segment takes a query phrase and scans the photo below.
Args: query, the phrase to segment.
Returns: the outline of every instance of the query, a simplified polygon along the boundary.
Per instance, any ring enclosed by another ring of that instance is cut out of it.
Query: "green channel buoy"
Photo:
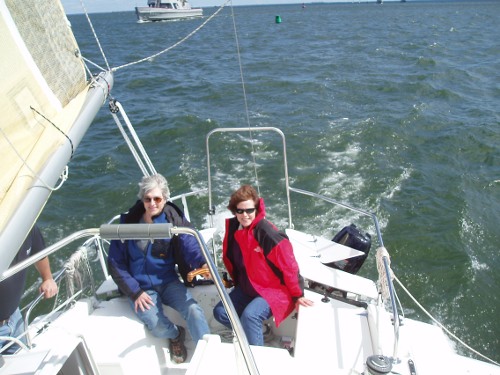
[[[275,19],[276,24],[277,23],[281,23],[281,18],[278,14]]]

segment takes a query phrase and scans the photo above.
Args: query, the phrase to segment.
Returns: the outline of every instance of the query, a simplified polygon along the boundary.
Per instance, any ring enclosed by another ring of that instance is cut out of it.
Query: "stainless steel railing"
[[[209,132],[206,137],[207,166],[208,176],[208,186],[209,210],[212,210],[213,205],[212,198],[212,192],[210,148],[210,140],[211,136],[217,133],[237,133],[248,132],[251,138],[253,133],[266,132],[276,132],[281,138],[282,144],[284,176],[286,194],[288,211],[289,228],[294,229],[290,200],[290,191],[322,200],[337,206],[343,207],[349,210],[354,211],[371,218],[374,225],[378,241],[381,247],[384,247],[383,241],[378,220],[375,214],[315,193],[300,189],[291,187],[289,183],[286,144],[285,134],[280,129],[273,127],[242,127],[240,128],[218,128]],[[399,301],[392,281],[390,269],[388,263],[388,259],[384,259],[384,265],[387,278],[389,293],[389,302],[392,309],[394,329],[395,341],[393,356],[393,361],[397,361],[397,357],[399,334],[399,328],[401,324],[401,320],[398,311],[398,306],[396,302]],[[402,313],[402,307],[399,305],[400,309]]]
[[[119,225],[107,224],[100,227],[100,234],[103,239],[112,240],[147,239],[152,240],[162,238],[167,238],[177,234],[185,234],[194,236],[198,242],[206,261],[219,295],[228,315],[237,340],[237,344],[243,356],[249,374],[254,375],[259,375],[258,369],[247,339],[237,313],[219,275],[217,268],[201,235],[197,230],[185,227],[173,227],[172,224],[123,224]]]
[[[394,363],[398,362],[399,329],[402,323],[398,311],[402,310],[402,308],[399,304],[399,310],[396,302],[399,301],[392,281],[389,261],[385,255],[383,259],[384,270],[389,292],[389,304],[391,305],[392,313],[392,317],[394,328],[394,346],[392,360]],[[366,211],[321,195],[304,190],[291,187],[289,187],[290,191],[322,200],[335,205],[354,211],[371,218],[373,222],[380,247],[384,247],[384,245],[377,216],[373,213]]]

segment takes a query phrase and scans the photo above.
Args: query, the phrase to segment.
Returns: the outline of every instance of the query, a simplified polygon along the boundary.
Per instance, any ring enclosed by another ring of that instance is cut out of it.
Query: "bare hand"
[[[300,306],[309,307],[314,305],[314,303],[313,301],[308,299],[304,297],[300,297],[296,302],[296,308],[298,308]]]
[[[139,309],[143,312],[150,309],[150,305],[153,306],[154,304],[152,299],[150,295],[145,292],[142,292],[139,296],[134,302],[135,312],[138,312],[138,308]]]
[[[39,292],[44,295],[44,298],[50,298],[56,295],[58,291],[58,287],[56,282],[51,278],[44,281],[42,283],[39,288]]]

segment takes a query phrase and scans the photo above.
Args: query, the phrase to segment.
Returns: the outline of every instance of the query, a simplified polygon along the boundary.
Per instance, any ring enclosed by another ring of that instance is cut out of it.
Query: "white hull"
[[[33,347],[29,350],[22,350],[13,356],[4,356],[5,363],[0,369],[0,374],[19,374],[32,373],[48,375],[68,374],[134,375],[141,373],[150,375],[171,374],[249,374],[237,343],[233,343],[233,333],[214,320],[211,311],[220,298],[215,285],[198,286],[190,290],[204,310],[212,333],[196,344],[187,336],[188,359],[183,365],[170,362],[167,341],[153,337],[135,315],[125,297],[119,295],[112,280],[108,278],[99,289],[95,298],[81,299],[59,316],[51,318],[49,328],[41,329],[48,321],[42,320],[30,325]],[[305,290],[305,296],[315,302],[314,307],[301,309],[296,317],[293,313],[277,329],[271,318],[272,339],[263,347],[250,347],[251,354],[260,375],[322,373],[345,374],[366,374],[366,359],[375,354],[391,355],[394,350],[394,328],[391,322],[391,315],[377,300],[370,297],[377,294],[376,285],[369,280],[324,266],[316,259],[315,272],[310,276],[316,279],[330,278],[332,287],[346,285],[357,294],[347,293],[348,300],[332,298],[312,290]],[[443,332],[435,326],[408,319],[400,329],[397,360],[392,367],[392,373],[411,375],[409,361],[414,363],[418,374],[466,374],[499,375],[500,368],[495,366],[457,355]],[[313,247],[304,246],[302,239],[308,234],[293,231],[289,233],[301,266],[312,271],[311,264],[305,265]],[[175,324],[187,326],[178,313],[165,306],[164,311]],[[284,347],[291,339],[294,347],[292,356]]]
[[[201,17],[203,14],[203,10],[200,8],[184,9],[171,9],[148,7],[136,7],[135,9],[137,17],[139,22],[146,22],[161,21],[179,19]]]

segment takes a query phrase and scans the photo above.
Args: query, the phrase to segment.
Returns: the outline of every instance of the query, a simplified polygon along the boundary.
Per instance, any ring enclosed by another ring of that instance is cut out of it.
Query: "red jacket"
[[[263,199],[261,197],[257,216],[250,226],[239,230],[239,223],[235,217],[226,220],[226,229],[223,244],[223,261],[232,279],[237,280],[234,276],[234,266],[228,256],[228,250],[233,239],[237,242],[241,250],[244,262],[250,282],[259,295],[267,301],[271,308],[277,327],[294,309],[296,299],[303,296],[303,287],[300,281],[299,268],[293,253],[292,245],[284,233],[278,231],[274,225],[265,219],[265,208]]]

